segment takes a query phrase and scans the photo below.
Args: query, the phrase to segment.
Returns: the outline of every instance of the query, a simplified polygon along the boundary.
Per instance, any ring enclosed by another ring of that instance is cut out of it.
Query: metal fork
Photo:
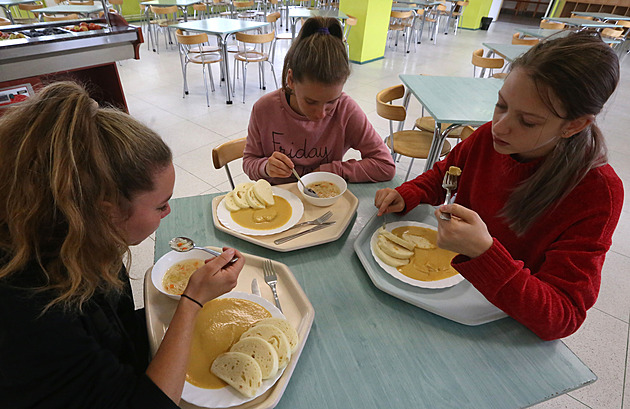
[[[443,181],[442,186],[447,192],[443,205],[450,204],[453,190],[457,189],[457,176],[450,173],[446,171]],[[444,212],[439,215],[442,220],[451,220],[451,214]]]
[[[328,211],[321,216],[313,220],[300,223],[297,224],[288,229],[289,230],[303,226],[308,225],[319,225],[325,222],[333,215],[332,211]]]
[[[270,259],[265,259],[263,262],[263,267],[264,279],[267,285],[271,288],[276,306],[281,312],[282,310],[278,297],[276,287],[277,281],[277,275],[274,267]]]

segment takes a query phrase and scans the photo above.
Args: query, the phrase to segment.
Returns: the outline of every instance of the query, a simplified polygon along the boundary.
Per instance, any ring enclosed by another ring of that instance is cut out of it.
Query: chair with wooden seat
[[[226,172],[231,188],[234,190],[235,186],[228,164],[237,159],[242,158],[246,142],[246,138],[244,137],[226,142],[212,149],[212,161],[215,169],[224,168]]]
[[[108,0],[109,4],[114,8],[119,15],[122,15],[123,11],[122,13],[123,0]]]
[[[259,84],[261,89],[266,90],[264,71],[264,63],[269,64],[276,87],[278,88],[277,78],[275,72],[274,66],[269,56],[273,53],[273,49],[275,45],[275,31],[262,34],[251,34],[240,32],[236,34],[236,39],[239,45],[239,50],[234,57],[234,90],[236,85],[236,75],[237,67],[240,62],[243,81],[243,104],[245,101],[245,94],[247,74],[247,65],[250,63],[258,63],[259,69]],[[248,49],[248,45],[256,47],[253,49]]]
[[[15,18],[16,23],[24,24],[31,23],[39,23],[39,13],[34,10],[45,7],[45,5],[40,2],[36,3],[28,3],[18,4],[18,9],[22,11],[26,11],[28,18]],[[30,17],[29,13],[30,14],[34,17]]]
[[[201,50],[208,42],[208,38],[207,33],[185,34],[178,28],[175,34],[179,45],[180,56],[182,63],[183,85],[183,98],[189,94],[187,78],[187,67],[189,63],[202,65],[202,70],[206,95],[207,106],[210,106],[207,80],[206,75],[206,66],[208,66],[208,75],[210,78],[212,92],[215,90],[212,72],[210,64],[222,62],[222,56],[217,52],[195,52],[191,51],[191,47],[196,46],[196,50]]]
[[[356,25],[358,21],[356,17],[349,15],[347,15],[348,17],[345,21],[343,29],[343,40],[346,46],[347,53],[349,54],[349,44],[347,40],[352,27]]]
[[[201,2],[203,3],[197,3],[192,5],[193,11],[193,19],[204,19],[209,18],[209,6],[205,3]]]
[[[275,36],[276,44],[277,46],[277,41],[289,41],[289,46],[293,40],[291,32],[285,32],[281,30],[278,30],[277,23],[281,19],[281,14],[279,11],[275,11],[275,12],[267,14],[266,19],[271,25],[271,29],[275,32]],[[272,49],[271,59],[272,63],[275,62],[275,45]]]
[[[512,42],[510,42],[514,45],[535,45],[539,43],[539,39],[532,37],[521,37],[519,33],[514,33],[512,37]]]
[[[461,22],[461,17],[463,14],[465,9],[469,4],[469,0],[461,0],[456,2],[456,6],[451,15],[451,19],[453,20],[454,31],[454,35],[457,35],[458,27],[460,26]],[[448,26],[447,29],[448,31]]]
[[[540,24],[540,28],[545,29],[564,29],[566,25],[564,24],[566,23],[556,22],[552,22],[548,20],[541,20]]]
[[[624,20],[615,21],[618,26],[621,26],[623,31],[622,38],[626,39],[627,38],[629,33],[630,33],[630,21]]]
[[[592,16],[587,16],[577,15],[572,13],[571,16],[571,18],[577,18],[587,20],[594,20],[594,17]]]
[[[397,155],[400,155],[412,158],[404,181],[408,180],[414,159],[427,159],[433,139],[434,134],[433,132],[418,130],[405,130],[394,132],[394,121],[401,122],[405,121],[407,114],[406,108],[401,105],[395,105],[391,102],[400,99],[404,96],[405,90],[404,85],[396,85],[385,89],[379,92],[376,97],[377,109],[377,114],[389,121],[389,126],[390,132],[385,141],[395,159]],[[439,157],[444,156],[450,152],[451,144],[445,140]]]
[[[0,17],[0,26],[4,26],[13,25],[13,24],[9,19],[4,17]]]
[[[165,43],[165,47],[168,48],[168,44],[173,44],[171,37],[171,32],[169,26],[178,22],[177,18],[178,8],[176,5],[170,6],[157,6],[151,5],[150,10],[154,17],[149,23],[154,26],[156,30],[160,30],[164,33]],[[159,53],[159,37],[157,32],[155,32],[155,36],[151,39],[154,43],[157,53]]]
[[[43,18],[45,22],[66,21],[79,19],[79,18],[78,14],[69,14],[61,16],[62,15],[48,15],[44,13]]]
[[[496,73],[492,72],[496,69],[501,69],[504,67],[505,63],[504,59],[499,57],[483,57],[483,49],[478,49],[473,52],[471,61],[473,66],[473,77],[483,77],[487,69],[489,73],[488,77],[500,78],[504,78],[508,75],[502,72]],[[476,69],[481,68],[480,74],[478,76]]]
[[[463,141],[464,140],[468,138],[476,129],[471,126],[465,126],[461,128],[461,133],[460,131],[459,139]]]
[[[411,35],[411,32],[413,20],[413,11],[391,11],[390,17],[390,21],[388,31],[388,40],[391,34],[395,33],[395,37],[394,44],[397,49],[398,44],[399,34],[402,33],[404,37],[405,52],[408,52],[407,47],[408,40],[406,41],[407,36]]]

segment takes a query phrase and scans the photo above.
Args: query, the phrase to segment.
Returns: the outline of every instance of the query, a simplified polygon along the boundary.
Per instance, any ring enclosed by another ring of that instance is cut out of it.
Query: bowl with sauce
[[[297,187],[305,201],[316,206],[323,207],[329,206],[333,204],[344,194],[347,189],[347,183],[342,177],[336,174],[328,172],[312,172],[301,177],[303,182],[308,188],[312,189],[317,193],[319,197],[315,198],[304,193],[302,185],[298,182]]]
[[[189,277],[199,267],[204,264],[205,260],[213,256],[201,250],[194,249],[187,252],[182,252],[170,251],[160,258],[154,265],[151,272],[151,277],[154,287],[163,294],[171,298],[179,300],[181,294],[187,285]]]

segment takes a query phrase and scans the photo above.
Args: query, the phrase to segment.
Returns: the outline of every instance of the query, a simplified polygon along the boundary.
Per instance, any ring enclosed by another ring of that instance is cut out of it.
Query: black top
[[[128,277],[124,268],[120,271],[126,284],[122,294],[97,294],[85,304],[82,311],[68,312],[56,307],[41,315],[43,308],[51,299],[51,293],[33,293],[32,288],[42,281],[42,270],[34,263],[23,272],[0,281],[0,408],[20,409],[25,408],[95,409],[100,408],[179,408],[145,374],[149,359],[148,339],[143,310],[134,311],[133,299]]]

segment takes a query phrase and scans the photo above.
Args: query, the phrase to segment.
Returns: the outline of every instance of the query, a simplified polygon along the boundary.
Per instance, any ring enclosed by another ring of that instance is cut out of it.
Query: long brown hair
[[[619,80],[619,62],[615,52],[596,35],[586,32],[581,32],[562,37],[542,41],[512,63],[511,70],[519,68],[528,74],[536,86],[542,100],[555,115],[569,121],[587,115],[597,115],[615,89]],[[594,122],[580,132],[569,138],[561,138],[551,153],[547,155],[535,173],[515,188],[501,212],[510,223],[510,227],[518,234],[523,234],[544,211],[556,204],[578,184],[591,169],[607,163],[607,151],[602,132]],[[559,100],[566,115],[562,116],[555,110],[551,101],[552,95]]]
[[[350,75],[350,70],[348,56],[343,41],[343,29],[337,18],[311,17],[305,21],[298,35],[285,56],[282,78],[282,89],[287,93],[292,93],[287,84],[288,69],[291,69],[294,81],[300,82],[306,79],[324,84],[335,84],[344,83]]]
[[[82,87],[72,82],[59,82],[45,87],[35,96],[9,109],[0,119],[0,192],[0,250],[3,258],[0,262],[0,280],[18,274],[31,263],[36,263],[43,269],[39,290],[52,290],[53,296],[47,308],[57,304],[67,308],[80,307],[99,289],[106,291],[122,289],[119,275],[123,254],[129,251],[123,234],[113,223],[104,202],[127,206],[136,193],[153,190],[153,176],[172,162],[171,151],[158,135],[123,112],[110,108],[100,108]]]

